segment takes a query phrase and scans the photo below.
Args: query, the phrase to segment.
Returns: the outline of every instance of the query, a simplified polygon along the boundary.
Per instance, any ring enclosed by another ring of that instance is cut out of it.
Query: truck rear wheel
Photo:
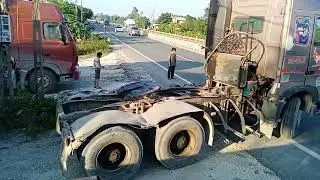
[[[203,128],[201,124],[196,120],[190,117],[182,117],[172,121],[165,126],[161,128],[157,129],[156,133],[155,144],[155,153],[158,160],[161,163],[166,167],[170,169],[175,169],[183,167],[191,164],[196,161],[198,156],[201,152],[203,148],[205,139],[205,133]]]
[[[46,94],[54,92],[54,91],[56,87],[57,82],[57,78],[56,78],[55,74],[50,71],[46,69],[44,69],[43,72],[43,85],[44,85],[43,89],[43,93]],[[36,83],[37,83],[35,71],[34,73],[33,71],[29,79],[29,86],[32,92],[36,92]],[[40,78],[38,78],[38,82],[40,82]]]
[[[298,129],[300,125],[300,114],[299,114],[301,106],[301,100],[297,97],[293,97],[288,103],[288,105],[285,111],[283,116],[283,120],[281,124],[280,131],[281,137],[285,138],[286,139],[292,139],[295,137],[296,137]]]
[[[143,155],[143,149],[142,144],[138,136],[132,131],[118,126],[110,128],[102,132],[91,140],[87,145],[82,152],[81,163],[85,170],[88,176],[98,176],[104,179],[128,179],[139,170],[142,161]]]

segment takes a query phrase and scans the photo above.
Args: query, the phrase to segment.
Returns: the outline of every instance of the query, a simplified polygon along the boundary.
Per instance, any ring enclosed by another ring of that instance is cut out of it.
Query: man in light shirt
[[[105,68],[102,66],[101,67],[101,63],[100,60],[102,56],[102,52],[98,52],[97,55],[94,60],[95,76],[94,84],[94,88],[98,89],[102,89],[101,88],[99,85],[100,76],[101,68]]]

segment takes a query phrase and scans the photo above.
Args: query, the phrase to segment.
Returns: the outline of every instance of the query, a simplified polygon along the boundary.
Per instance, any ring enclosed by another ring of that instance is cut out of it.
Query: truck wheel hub
[[[174,155],[178,155],[182,154],[189,145],[190,143],[190,137],[188,132],[186,131],[181,131],[173,137],[170,143],[170,150]]]
[[[103,168],[101,169],[110,170],[116,170],[120,168],[120,165],[124,160],[126,156],[126,149],[124,145],[119,143],[112,143],[101,149],[97,156],[97,166]]]
[[[50,81],[48,77],[44,76],[42,78],[43,87],[48,87],[50,83]],[[41,83],[41,79],[39,76],[38,81],[39,85]]]
[[[113,163],[117,162],[120,158],[121,154],[120,150],[118,149],[116,149],[110,153],[109,157],[109,161],[111,161]]]

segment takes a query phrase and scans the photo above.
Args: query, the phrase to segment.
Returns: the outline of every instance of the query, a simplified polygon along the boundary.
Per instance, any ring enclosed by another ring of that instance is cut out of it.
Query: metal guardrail
[[[205,44],[205,40],[203,39],[191,37],[185,36],[174,34],[166,33],[158,31],[148,31],[148,33],[152,33],[160,35],[162,35],[170,37],[177,39],[188,41],[201,44]]]

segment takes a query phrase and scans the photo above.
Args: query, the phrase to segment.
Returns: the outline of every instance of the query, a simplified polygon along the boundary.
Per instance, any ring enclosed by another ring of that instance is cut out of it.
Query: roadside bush
[[[53,99],[47,99],[37,100],[33,94],[25,90],[19,90],[14,98],[10,100],[6,100],[3,105],[0,105],[0,132],[8,133],[16,130],[20,131],[21,130],[27,135],[33,137],[40,133],[50,129],[54,129],[56,120],[56,101]]]
[[[99,51],[105,52],[109,52],[110,48],[110,41],[107,40],[103,38],[93,37],[93,38],[81,41],[78,45],[79,47],[79,55],[86,55],[95,53]]]
[[[205,39],[206,36],[207,24],[206,20],[202,19],[189,19],[184,22],[175,24],[175,23],[165,24],[161,24],[160,23],[158,31],[168,33],[175,34],[185,36],[198,38],[203,39]]]

